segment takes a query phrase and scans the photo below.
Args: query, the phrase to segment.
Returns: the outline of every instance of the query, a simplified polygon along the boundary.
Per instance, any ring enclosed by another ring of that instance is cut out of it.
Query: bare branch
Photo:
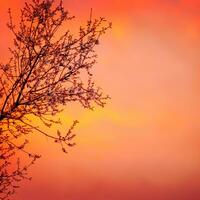
[[[29,141],[25,139],[22,144],[18,144],[18,139],[24,137],[32,132],[40,133],[44,136],[49,138],[60,145],[63,152],[67,152],[66,148],[76,145],[72,140],[75,136],[73,129],[78,122],[75,121],[66,133],[62,133],[58,130],[56,134],[52,135],[45,132],[38,126],[34,126],[29,116],[36,116],[46,126],[50,128],[53,124],[62,123],[53,119],[53,116],[62,111],[63,107],[71,102],[79,102],[84,108],[93,109],[95,104],[103,107],[109,97],[103,94],[100,88],[95,86],[93,75],[91,70],[96,63],[97,56],[94,48],[99,44],[100,37],[111,27],[111,23],[107,22],[104,18],[93,19],[91,10],[89,19],[85,26],[79,27],[78,34],[72,33],[68,27],[68,22],[74,19],[64,8],[61,0],[57,6],[54,0],[32,0],[31,3],[27,2],[21,12],[21,19],[18,25],[14,23],[11,10],[8,11],[9,19],[7,26],[13,34],[13,47],[9,49],[11,55],[9,63],[4,64],[0,64],[0,144],[0,148],[1,152],[0,157],[0,199],[6,199],[12,194],[18,186],[12,184],[14,179],[18,182],[26,177],[26,170],[40,156],[27,152],[26,147]],[[19,161],[16,162],[17,166],[16,171],[9,171],[8,169],[11,163],[9,161],[11,157],[16,156],[16,152],[22,152],[31,158],[31,163],[20,169]],[[66,31],[62,34],[59,31],[62,26],[66,27]]]

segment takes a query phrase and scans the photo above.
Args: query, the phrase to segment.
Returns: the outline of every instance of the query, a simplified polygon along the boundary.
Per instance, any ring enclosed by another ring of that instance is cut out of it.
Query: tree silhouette
[[[30,142],[26,139],[20,143],[18,141],[31,132],[38,132],[51,139],[61,145],[62,152],[67,152],[66,147],[76,145],[72,140],[75,135],[72,131],[78,121],[75,121],[65,133],[61,133],[58,129],[57,134],[53,135],[45,132],[38,126],[33,125],[30,116],[38,118],[45,126],[50,127],[54,124],[62,122],[54,120],[53,116],[62,111],[63,106],[71,102],[78,102],[85,108],[92,109],[95,104],[103,107],[109,96],[104,96],[99,88],[93,83],[91,68],[95,65],[97,56],[94,47],[99,44],[100,37],[104,34],[107,29],[111,28],[111,24],[103,18],[92,20],[92,11],[89,19],[84,27],[79,27],[78,34],[74,35],[69,28],[69,23],[74,17],[69,15],[68,11],[65,10],[61,0],[58,4],[53,0],[33,0],[29,3],[25,3],[24,9],[22,7],[20,22],[18,26],[14,24],[11,12],[9,9],[9,18],[8,27],[13,34],[13,47],[9,49],[11,56],[8,63],[4,64],[0,64],[0,199],[8,199],[18,186],[18,182],[23,179],[27,178],[27,170],[40,156],[26,150],[26,145]],[[21,168],[19,158],[14,169],[12,165],[13,160],[16,156],[17,152],[23,152],[32,160]],[[61,27],[67,28],[65,32],[61,34]]]

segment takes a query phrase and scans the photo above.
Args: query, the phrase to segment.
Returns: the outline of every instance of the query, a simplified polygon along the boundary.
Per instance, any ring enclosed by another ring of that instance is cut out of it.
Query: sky
[[[42,155],[42,158],[33,166],[30,173],[33,179],[22,183],[14,200],[86,200],[180,200],[200,200],[200,105],[200,63],[199,59],[200,45],[200,1],[196,0],[101,0],[64,0],[65,7],[76,17],[75,23],[87,21],[91,7],[95,17],[104,17],[113,23],[113,28],[104,35],[97,49],[98,57],[98,63],[94,68],[95,80],[111,98],[104,109],[98,107],[93,111],[84,110],[80,105],[68,105],[60,117],[64,124],[59,128],[65,130],[75,118],[80,122],[74,130],[78,137],[75,138],[76,146],[70,149],[67,155],[63,154],[59,147],[46,138],[35,135],[30,136],[32,141],[29,149]],[[18,11],[23,5],[24,0],[9,0],[0,2],[0,57],[1,61],[7,60],[8,54],[6,50],[11,43],[10,35],[6,29],[7,11],[8,7],[12,8],[15,20],[19,20]],[[56,128],[50,132],[55,133]]]

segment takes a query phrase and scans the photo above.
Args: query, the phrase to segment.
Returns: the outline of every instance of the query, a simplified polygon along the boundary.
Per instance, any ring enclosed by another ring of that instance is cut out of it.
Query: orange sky
[[[78,145],[72,149],[68,155],[63,155],[58,146],[53,144],[45,138],[33,135],[31,148],[43,156],[32,169],[33,181],[23,183],[14,200],[114,200],[200,200],[200,108],[199,104],[200,96],[200,63],[199,59],[200,45],[200,1],[196,0],[102,0],[64,0],[66,7],[81,21],[86,20],[92,7],[95,16],[104,16],[113,22],[113,29],[104,36],[98,49],[99,60],[94,70],[96,82],[112,97],[105,109],[97,108],[94,112],[85,110],[75,105],[69,106],[61,116],[63,121],[63,127],[68,126],[73,119],[78,119],[80,123],[75,130],[77,134],[76,141]],[[0,45],[0,58],[4,60],[7,56],[5,49],[9,43],[9,36],[5,28],[6,11],[9,6],[16,11],[23,4],[23,0],[0,1],[0,26],[1,30]]]

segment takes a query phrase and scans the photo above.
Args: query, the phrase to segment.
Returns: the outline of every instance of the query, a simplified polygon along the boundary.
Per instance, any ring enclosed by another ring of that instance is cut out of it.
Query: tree
[[[62,122],[54,120],[53,116],[62,111],[63,107],[71,102],[79,102],[85,109],[92,109],[94,104],[96,104],[103,107],[109,97],[103,95],[102,91],[93,83],[91,68],[95,65],[97,56],[95,52],[95,46],[99,44],[100,37],[111,27],[111,23],[107,22],[104,18],[96,19],[92,20],[92,11],[89,19],[84,27],[81,26],[76,36],[70,31],[68,23],[74,19],[64,8],[62,0],[57,5],[55,0],[32,0],[31,4],[26,2],[24,7],[21,11],[21,19],[18,27],[14,23],[10,9],[8,27],[13,34],[13,47],[9,49],[11,56],[9,62],[5,64],[0,64],[0,153],[0,199],[8,199],[18,186],[18,182],[22,179],[27,178],[27,170],[40,156],[36,154],[26,151],[26,145],[30,142],[26,139],[19,144],[19,139],[34,131],[42,134],[60,144],[63,152],[67,152],[66,147],[76,145],[72,140],[75,135],[72,131],[77,123],[75,120],[66,133],[61,133],[58,129],[57,134],[53,135],[45,132],[39,127],[33,125],[30,115],[40,119],[45,126],[50,127],[54,124]],[[9,169],[11,165],[10,161],[19,151],[25,153],[31,159],[30,163],[20,168],[20,162],[18,158],[15,170]],[[62,34],[59,33],[60,27],[66,27],[66,31]]]

